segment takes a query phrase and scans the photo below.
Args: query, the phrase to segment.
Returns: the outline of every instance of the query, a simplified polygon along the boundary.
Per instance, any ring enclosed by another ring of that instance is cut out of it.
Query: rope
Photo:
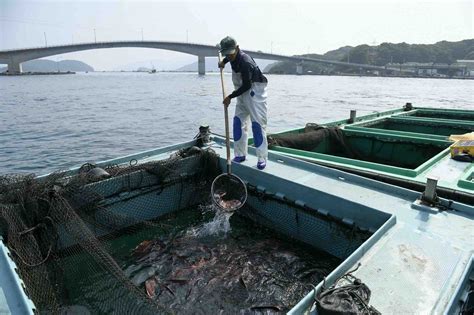
[[[12,247],[10,245],[9,250],[16,255],[23,264],[29,267],[37,267],[45,263],[49,258],[52,251],[53,244],[50,244],[46,257],[41,261],[37,263],[33,264],[31,264],[27,263],[25,259]]]
[[[337,298],[337,294],[344,293],[350,296],[353,302],[352,305],[356,307],[358,314],[380,314],[377,310],[368,304],[371,292],[369,288],[358,278],[351,274],[358,270],[362,263],[358,263],[358,265],[352,270],[338,278],[328,289],[324,290],[326,278],[323,281],[322,289],[320,293],[316,295],[316,289],[315,287],[314,303],[325,312],[340,312],[343,310],[337,309],[333,309],[334,303],[333,299]],[[331,300],[332,302],[328,304],[324,303],[324,298],[330,295],[336,295]],[[336,287],[343,278],[351,283],[340,287]],[[346,296],[344,299],[348,307],[351,305]],[[365,299],[361,294],[366,295]]]
[[[13,253],[18,257],[23,264],[29,267],[37,267],[45,263],[49,258],[52,252],[53,245],[54,241],[55,238],[51,238],[51,241],[45,258],[40,261],[41,262],[31,264],[26,262],[26,260],[20,255],[16,249],[11,246],[9,248],[11,251]],[[22,237],[23,236],[29,233],[33,232],[39,228],[45,228],[47,227],[45,223],[41,222],[33,227],[29,228],[18,233],[18,236]],[[54,226],[54,222],[53,221],[49,216],[46,216],[42,219],[46,220],[51,223],[52,226]]]

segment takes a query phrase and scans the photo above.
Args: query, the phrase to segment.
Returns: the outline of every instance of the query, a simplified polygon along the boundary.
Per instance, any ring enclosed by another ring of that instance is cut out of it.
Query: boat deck
[[[449,313],[458,306],[457,298],[460,294],[460,284],[465,282],[465,278],[474,258],[474,207],[441,198],[437,206],[431,207],[419,204],[420,193],[326,167],[270,152],[267,167],[264,171],[257,171],[255,149],[251,147],[247,160],[241,164],[232,163],[233,172],[249,184],[255,186],[260,190],[282,196],[300,205],[307,205],[314,209],[342,219],[346,223],[365,228],[374,234],[341,263],[326,279],[326,284],[330,285],[338,278],[361,263],[360,268],[353,274],[367,284],[372,292],[370,303],[383,314]],[[98,163],[100,165],[127,163],[133,158],[140,163],[166,158],[178,149],[192,145],[193,141],[169,147],[148,151]],[[210,148],[220,155],[221,167],[225,170],[225,139],[214,136]],[[312,307],[314,293],[310,292],[289,313],[302,315]],[[7,300],[16,301],[21,299],[6,296]],[[22,299],[23,306],[33,307]],[[323,284],[319,283],[316,290],[321,290]],[[0,302],[2,307],[11,302]],[[1,282],[4,293],[7,287]],[[290,216],[288,220],[299,220]],[[18,296],[25,297],[23,291]],[[76,168],[69,171],[75,173]],[[15,269],[10,265],[9,270]]]
[[[299,203],[322,209],[335,216],[342,217],[346,221],[375,232],[359,249],[354,252],[335,270],[326,279],[328,285],[345,273],[355,268],[360,261],[361,266],[354,274],[370,287],[372,294],[370,304],[384,314],[444,313],[458,302],[453,301],[466,270],[474,258],[474,207],[460,203],[441,199],[438,207],[431,207],[418,204],[420,193],[348,173],[284,156],[270,152],[267,168],[260,172],[256,167],[257,160],[255,150],[252,146],[247,160],[240,164],[232,163],[233,172],[249,184],[257,186],[259,190],[269,192],[282,195]],[[132,158],[138,159],[140,163],[162,159],[170,155],[172,151],[163,149],[126,157],[112,161],[128,161]],[[215,136],[210,148],[220,155],[222,168],[225,169],[225,144],[224,139]],[[290,313],[301,314],[309,309],[313,301],[313,293],[309,293]],[[321,289],[322,283],[316,288]]]
[[[266,169],[260,173],[253,172],[252,180],[262,182],[267,175],[275,180],[286,179],[319,192],[345,198],[370,209],[360,213],[347,213],[348,218],[355,221],[364,219],[369,221],[380,212],[392,215],[394,219],[393,225],[375,241],[371,248],[364,248],[362,257],[358,258],[361,253],[355,253],[347,259],[349,265],[347,270],[352,269],[360,262],[361,266],[354,274],[367,284],[372,291],[371,304],[383,314],[396,314],[443,313],[447,308],[458,282],[474,255],[474,208],[463,204],[453,203],[454,210],[441,211],[437,209],[414,204],[419,197],[419,193],[335,170],[330,170],[322,166],[297,161],[270,153],[270,160]],[[254,156],[249,156],[247,161],[234,167],[235,172],[244,178],[248,178],[249,168],[254,170],[257,160]],[[304,311],[312,300],[310,295],[292,311],[296,314]],[[214,148],[222,156],[226,155],[224,149]],[[305,201],[310,196],[294,196]]]
[[[27,296],[23,288],[24,285],[16,272],[16,266],[10,257],[10,252],[3,243],[2,237],[0,237],[0,314],[34,314],[34,304]]]

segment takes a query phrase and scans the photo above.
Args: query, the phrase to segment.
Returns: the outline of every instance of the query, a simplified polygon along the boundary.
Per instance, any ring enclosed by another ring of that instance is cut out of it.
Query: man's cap
[[[237,43],[235,39],[229,36],[228,36],[221,40],[220,45],[219,44],[221,54],[225,56],[226,55],[232,54],[235,52],[237,45]]]

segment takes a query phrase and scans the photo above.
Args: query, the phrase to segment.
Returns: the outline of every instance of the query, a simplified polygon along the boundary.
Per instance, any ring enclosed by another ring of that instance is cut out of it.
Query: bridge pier
[[[205,75],[205,56],[199,55],[198,58],[198,74],[201,75]]]
[[[302,75],[303,73],[303,65],[302,63],[298,63],[296,66],[296,74],[298,75]]]
[[[20,62],[10,61],[7,65],[7,70],[9,74],[17,74],[22,72],[22,67]]]

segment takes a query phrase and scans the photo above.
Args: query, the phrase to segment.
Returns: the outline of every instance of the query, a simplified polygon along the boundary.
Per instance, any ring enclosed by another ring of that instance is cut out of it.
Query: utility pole
[[[186,31],[186,43],[189,43],[189,35],[188,37],[189,33],[188,35],[188,28]]]
[[[46,48],[47,46],[47,41],[46,32],[44,32],[45,46]]]
[[[271,41],[271,54],[273,54],[273,41]]]
[[[144,41],[143,30],[143,28],[141,28],[141,37],[142,41]]]
[[[94,27],[94,42],[97,43],[96,38],[96,30]]]

